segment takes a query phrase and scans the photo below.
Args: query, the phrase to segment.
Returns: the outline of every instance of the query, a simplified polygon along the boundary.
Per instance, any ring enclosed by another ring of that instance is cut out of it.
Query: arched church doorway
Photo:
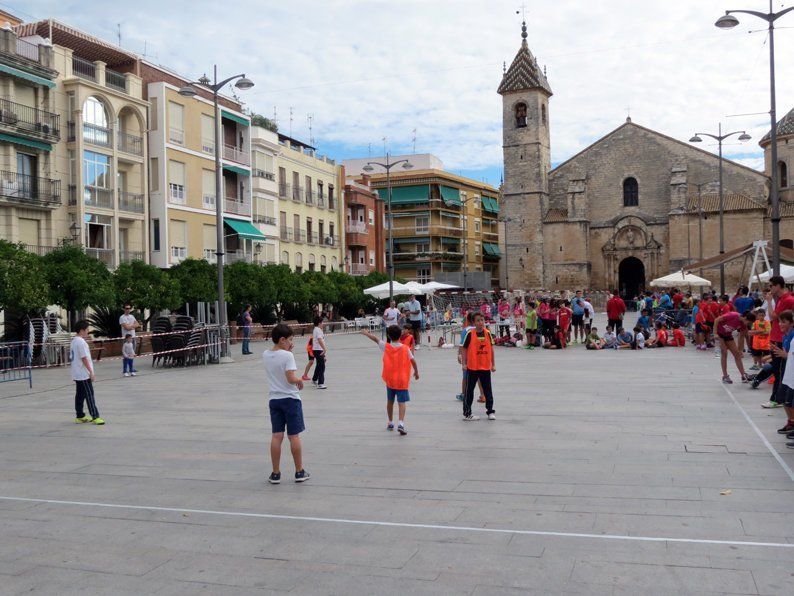
[[[631,300],[645,290],[645,268],[643,262],[639,259],[635,257],[627,257],[620,262],[619,267],[619,291],[624,300]]]

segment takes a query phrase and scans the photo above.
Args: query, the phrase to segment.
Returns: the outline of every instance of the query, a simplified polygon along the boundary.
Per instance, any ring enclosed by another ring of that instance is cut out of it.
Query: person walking
[[[101,418],[95,400],[93,385],[95,378],[94,370],[89,346],[86,341],[89,324],[87,320],[80,320],[75,323],[74,329],[76,336],[72,339],[70,347],[70,355],[71,363],[70,367],[71,377],[76,385],[75,401],[76,423],[92,423],[96,425],[104,425],[105,421]],[[89,415],[85,415],[84,406],[87,405]]]
[[[326,389],[325,380],[325,375],[327,356],[327,350],[323,328],[323,318],[318,316],[313,321],[314,326],[312,333],[312,348],[314,355],[316,365],[312,380],[317,389]]]
[[[241,316],[243,325],[242,324],[243,331],[242,354],[245,355],[251,355],[250,346],[250,339],[253,319],[251,313],[252,306],[248,303],[245,307]]]
[[[408,318],[411,326],[412,332],[415,342],[416,349],[419,349],[420,341],[422,316],[421,305],[414,295],[410,295],[409,300],[406,304],[407,309],[409,314]]]

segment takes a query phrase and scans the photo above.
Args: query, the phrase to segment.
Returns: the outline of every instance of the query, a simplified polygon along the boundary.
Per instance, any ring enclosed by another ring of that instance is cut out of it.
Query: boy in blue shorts
[[[273,471],[267,480],[272,484],[279,484],[281,480],[280,464],[281,448],[286,429],[295,466],[295,482],[304,482],[310,478],[310,474],[302,466],[302,447],[299,434],[305,430],[302,408],[302,403],[299,391],[303,389],[303,382],[297,374],[297,367],[293,353],[293,332],[290,327],[284,324],[277,324],[272,331],[273,348],[264,352],[263,357],[269,384],[269,406],[272,428],[272,436],[270,449]]]

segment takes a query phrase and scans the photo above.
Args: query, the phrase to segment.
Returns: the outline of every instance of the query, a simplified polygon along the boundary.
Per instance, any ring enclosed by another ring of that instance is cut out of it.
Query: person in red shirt
[[[731,311],[717,317],[713,325],[714,335],[720,339],[720,358],[723,377],[722,378],[723,383],[729,384],[733,383],[727,371],[727,357],[729,350],[734,358],[737,367],[741,375],[742,382],[750,382],[750,378],[745,372],[742,361],[742,355],[739,351],[733,336],[735,331],[746,337],[748,327],[755,321],[755,316],[751,311],[741,315],[735,311]]]
[[[783,337],[779,322],[779,314],[787,310],[794,310],[794,296],[785,289],[785,279],[781,276],[772,276],[769,281],[770,288],[766,298],[768,316],[771,322],[770,339],[770,346],[772,350],[772,369],[774,377],[773,391],[769,401],[761,405],[765,408],[775,408],[781,406],[776,397],[785,369],[785,358],[775,355],[774,346],[782,347]]]
[[[620,297],[617,289],[613,289],[611,298],[607,301],[606,308],[609,325],[616,329],[622,326],[622,319],[627,309],[624,301]]]
[[[680,328],[680,324],[674,323],[672,327],[673,327],[672,336],[668,340],[668,346],[677,347],[685,347],[686,343],[686,339],[684,333]]]
[[[570,304],[567,300],[562,302],[562,304],[558,312],[558,323],[566,339],[566,343],[570,341],[571,325],[573,313],[570,307]]]
[[[673,290],[672,301],[675,309],[679,309],[684,298],[684,296],[677,288]]]
[[[543,347],[546,349],[566,349],[566,334],[562,329],[560,325],[555,325],[553,331],[553,335],[551,340],[545,343]]]
[[[412,355],[415,354],[415,340],[413,334],[413,329],[411,325],[405,325],[403,329],[401,338],[399,340],[401,344],[406,346],[411,350]]]
[[[537,314],[541,324],[541,332],[544,337],[548,338],[551,332],[550,319],[551,321],[550,312],[549,300],[543,296],[540,300],[537,310]]]
[[[720,296],[719,309],[719,316],[735,310],[730,300],[729,296],[727,294]]]
[[[713,343],[714,339],[711,336],[714,321],[720,314],[720,308],[718,304],[710,293],[704,294],[704,300],[701,304],[701,308],[704,310],[706,327],[706,347],[713,347]]]
[[[660,348],[664,347],[668,345],[668,335],[664,324],[660,322],[656,322],[656,337],[653,339],[647,341],[645,345],[646,348]]]

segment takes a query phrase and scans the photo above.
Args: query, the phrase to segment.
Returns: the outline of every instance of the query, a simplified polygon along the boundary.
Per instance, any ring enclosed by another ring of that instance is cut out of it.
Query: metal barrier
[[[5,343],[0,343],[0,382],[5,382],[28,379],[29,383],[29,387],[32,388],[32,359],[30,347],[27,342],[7,342]]]

